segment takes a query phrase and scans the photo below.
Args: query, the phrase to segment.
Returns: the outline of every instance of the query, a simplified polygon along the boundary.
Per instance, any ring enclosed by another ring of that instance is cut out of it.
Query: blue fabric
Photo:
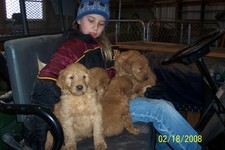
[[[171,149],[171,148],[175,150],[200,150],[201,148],[200,144],[198,142],[190,141],[189,141],[189,137],[191,141],[192,139],[190,138],[196,137],[201,143],[201,135],[198,135],[198,134],[189,124],[176,110],[172,103],[168,101],[161,99],[160,100],[154,99],[150,99],[138,97],[130,101],[130,110],[132,117],[132,121],[135,122],[145,122],[147,123],[152,121],[153,125],[160,135],[156,140],[156,149],[165,150]],[[160,136],[161,138],[163,137],[167,137],[168,145],[167,143],[160,140]],[[188,141],[183,140],[187,138]],[[182,137],[184,139],[181,141]]]

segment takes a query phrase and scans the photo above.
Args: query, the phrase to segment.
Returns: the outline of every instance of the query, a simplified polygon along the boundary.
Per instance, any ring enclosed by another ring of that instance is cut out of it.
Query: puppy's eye
[[[73,80],[74,78],[74,76],[69,76],[69,79]]]
[[[143,70],[143,67],[140,67],[142,68],[138,68],[141,70]]]
[[[87,76],[83,75],[83,79],[86,79],[86,77]]]
[[[138,68],[137,71],[137,72],[141,72],[142,70],[142,68]]]

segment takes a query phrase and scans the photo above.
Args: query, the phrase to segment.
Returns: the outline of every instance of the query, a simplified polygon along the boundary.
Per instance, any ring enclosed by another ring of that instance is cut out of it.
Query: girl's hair
[[[112,58],[112,54],[113,56],[111,48],[111,44],[110,40],[106,37],[106,34],[105,36],[103,32],[102,35],[100,35],[97,39],[100,43],[103,53],[106,59],[106,60],[110,60],[111,62]]]

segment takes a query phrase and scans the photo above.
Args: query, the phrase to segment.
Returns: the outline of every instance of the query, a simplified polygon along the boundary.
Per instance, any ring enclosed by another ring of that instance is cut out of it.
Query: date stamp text
[[[171,136],[163,135],[159,135],[158,138],[158,142],[164,143],[169,142],[175,142],[179,143],[183,142],[188,143],[193,143],[193,142],[197,143],[201,143],[203,139],[201,135],[181,135],[183,136],[179,135],[169,135]]]

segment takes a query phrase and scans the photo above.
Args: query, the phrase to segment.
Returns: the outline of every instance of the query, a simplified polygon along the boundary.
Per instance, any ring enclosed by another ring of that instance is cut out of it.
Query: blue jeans
[[[150,99],[138,97],[130,101],[130,110],[132,117],[133,122],[137,122],[139,121],[149,123],[147,122],[152,122],[155,128],[159,134],[156,140],[156,149],[163,150],[173,149],[176,150],[200,150],[201,148],[200,144],[197,142],[201,142],[202,138],[189,124],[175,109],[173,105],[169,102],[162,99],[158,100],[159,99]]]

